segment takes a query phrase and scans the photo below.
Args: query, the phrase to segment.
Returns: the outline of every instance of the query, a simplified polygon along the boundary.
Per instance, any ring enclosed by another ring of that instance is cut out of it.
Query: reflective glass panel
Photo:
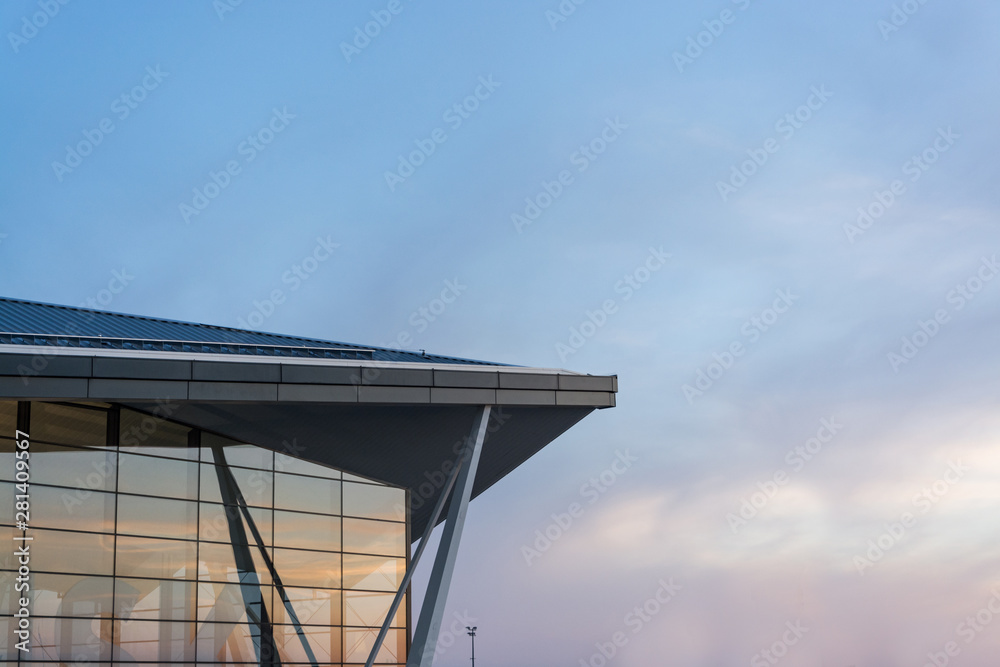
[[[116,618],[131,620],[154,620],[158,619],[183,621],[194,617],[195,603],[195,582],[172,580],[153,580],[126,578],[118,577],[114,593]]]
[[[71,616],[75,617],[110,616],[112,609],[112,595],[113,577],[93,577],[51,574],[34,574],[31,579],[32,605],[32,613],[36,616]]]
[[[18,601],[20,597],[19,593],[15,591],[17,573],[10,571],[0,571],[0,616],[13,614],[19,607]],[[0,619],[0,624],[6,622],[6,619]],[[34,607],[32,613],[34,613]]]
[[[221,463],[216,457],[214,449],[217,446],[222,448],[226,463],[231,466],[256,468],[266,470],[273,470],[273,452],[267,449],[221,437],[213,434],[203,433],[201,438],[202,450],[202,460],[206,462]]]
[[[114,491],[117,474],[117,453],[111,450],[79,449],[32,442],[30,452],[32,464],[31,471],[31,483],[73,487],[88,490]]]
[[[384,621],[394,598],[394,593],[380,593],[360,591],[344,591],[344,624],[350,626],[359,626],[380,627]],[[391,625],[395,627],[405,627],[405,600],[401,603]]]
[[[195,657],[195,648],[193,634],[194,628],[192,623],[156,621],[129,620],[117,623],[114,656],[115,660],[131,662],[140,661],[153,661],[163,664],[170,664],[177,661],[193,661]]]
[[[275,475],[275,493],[274,500],[276,509],[286,509],[317,513],[340,514],[340,481],[289,475],[280,473]]]
[[[141,535],[182,539],[197,539],[197,504],[192,502],[139,496],[132,496],[120,494],[118,498],[118,534]]]
[[[343,518],[343,547],[345,552],[398,556],[405,556],[405,524],[349,518]]]
[[[376,484],[381,483],[376,480],[344,472],[342,475],[343,480],[348,481],[367,483],[372,483]]]
[[[0,524],[7,525],[14,525],[16,508],[14,504],[15,500],[15,490],[14,483],[0,482]]]
[[[328,627],[304,626],[302,630],[305,640],[309,645],[314,658],[319,664],[324,665],[334,662],[338,664],[341,660],[341,627]],[[299,635],[295,626],[289,625],[277,625],[273,628],[276,646],[284,664],[291,662],[309,664],[309,656],[303,645],[303,638]]]
[[[341,471],[332,468],[284,454],[275,453],[274,468],[275,472],[282,472],[292,474],[306,475],[331,479],[341,479]]]
[[[32,640],[29,644],[30,652],[21,653],[22,664],[28,660],[40,660],[63,659],[65,664],[82,665],[111,659],[111,632],[112,622],[110,618],[42,618],[35,618],[32,624]]]
[[[17,401],[0,400],[0,437],[15,438],[17,408]]]
[[[230,520],[237,522],[243,527],[245,538],[244,542],[248,544],[256,544],[253,534],[246,522],[243,514],[239,507],[202,503],[200,507],[200,517],[199,540],[230,543],[232,539],[230,531]],[[269,546],[272,542],[272,510],[254,507],[248,507],[249,513],[261,537],[263,543]]]
[[[7,438],[0,437],[0,479],[14,481],[16,470],[14,453],[16,449],[15,440]]]
[[[306,625],[341,625],[341,591],[286,587],[284,590],[288,601],[295,613],[299,624]],[[293,620],[279,594],[275,590],[274,607],[274,623],[292,624]]]
[[[199,562],[198,579],[203,581],[226,582],[256,581],[262,584],[271,584],[270,572],[258,548],[252,545],[237,545],[237,550],[241,555],[240,565],[238,568],[234,550],[234,546],[230,544],[204,542],[199,544]],[[245,564],[248,553],[249,560],[253,565],[254,574],[250,576],[250,571]],[[284,582],[284,573],[279,569],[279,574]]]
[[[10,549],[0,549],[0,570],[16,570],[18,567],[18,560],[14,553],[14,548]],[[23,533],[12,526],[8,526],[0,525],[0,542],[9,545],[14,545],[14,536],[21,536]]]
[[[120,451],[139,453],[190,460],[197,460],[198,448],[189,447],[188,434],[191,429],[185,426],[153,416],[122,408],[120,412]]]
[[[186,541],[156,539],[141,537],[119,536],[117,546],[116,573],[120,576],[147,578],[178,579],[192,579],[194,574],[195,552],[195,543]]]
[[[115,537],[111,535],[81,533],[40,529],[31,529],[30,534],[35,538],[31,543],[31,569],[35,572],[51,572],[65,574],[111,574],[113,569]]]
[[[79,489],[67,489],[33,484],[30,488],[30,497],[32,517],[31,525],[40,527],[99,532],[114,532],[115,520],[115,494]]]
[[[107,410],[39,402],[33,402],[30,407],[30,440],[54,444],[71,445],[83,447],[105,447],[107,443]]]
[[[18,650],[15,645],[19,640],[14,632],[17,628],[16,624],[12,623],[10,618],[0,618],[0,660],[5,661],[4,664],[14,665],[18,659]]]
[[[274,564],[283,584],[287,586],[315,587],[320,588],[340,588],[340,565],[341,555],[337,553],[328,553],[275,548]]]
[[[381,519],[397,521],[405,521],[405,490],[390,487],[344,482],[343,487],[343,515],[365,518]]]
[[[271,507],[273,491],[273,473],[267,471],[228,467],[228,469],[246,503],[251,506]],[[202,464],[200,485],[201,489],[200,499],[203,501],[221,503],[223,502],[218,471],[227,469],[208,464]]]
[[[119,453],[119,475],[118,488],[119,492],[159,496],[164,497],[197,500],[198,488],[198,464],[194,462]]]
[[[35,402],[32,417],[32,607],[35,629],[45,634],[40,648],[19,663],[55,665],[71,660],[109,667],[112,661],[183,665],[195,663],[258,664],[259,622],[265,613],[272,623],[274,645],[283,665],[308,664],[311,652],[320,664],[343,664],[346,637],[357,662],[363,663],[405,569],[404,491],[377,484],[341,483],[342,472],[205,433],[189,439],[189,428],[122,408],[121,452],[105,446],[106,410]],[[11,549],[0,551],[0,615],[15,610],[15,575],[16,562]],[[404,661],[405,633],[394,626],[379,662]],[[218,472],[248,504],[249,521],[237,507],[227,518]],[[10,509],[17,489],[11,482],[0,481],[0,503]],[[0,402],[0,428],[15,417],[15,404]],[[11,544],[15,531],[0,514],[0,540]],[[219,444],[228,465],[216,466],[212,445]],[[272,583],[277,572],[286,586],[284,601]],[[0,434],[0,451],[13,452],[13,441]],[[258,547],[249,526],[254,525],[271,560]],[[0,665],[6,658],[7,638],[0,638]],[[295,630],[295,621],[305,630],[309,651]],[[401,626],[405,618],[405,603],[392,622]],[[344,521],[340,515],[344,506],[352,517]],[[188,441],[209,445],[203,448],[188,447]],[[344,557],[340,548],[356,551]]]
[[[317,550],[340,550],[341,528],[339,517],[295,512],[274,511],[274,546],[302,548]]]
[[[378,629],[366,628],[344,628],[344,661],[365,664],[378,634]],[[394,663],[406,663],[406,656],[405,631],[400,629],[393,629],[388,631],[382,647],[376,657],[375,662],[379,664]]]
[[[405,559],[351,554],[343,554],[343,588],[350,589],[380,591],[397,591],[405,572]]]
[[[218,664],[230,664],[243,663],[249,665],[259,665],[255,643],[259,642],[259,631],[245,623],[214,623],[206,622],[198,625],[196,638],[197,656],[199,663],[214,662]]]
[[[261,605],[266,608],[270,617],[271,603],[273,592],[271,585],[256,585],[246,582],[241,584],[216,582],[210,583],[198,583],[198,620],[202,622],[247,623],[262,618]]]

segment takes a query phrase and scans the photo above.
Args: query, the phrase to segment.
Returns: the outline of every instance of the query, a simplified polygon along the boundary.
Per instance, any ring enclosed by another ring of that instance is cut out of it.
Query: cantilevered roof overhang
[[[263,447],[411,490],[412,536],[421,536],[446,478],[479,413],[478,406],[494,405],[473,489],[474,498],[595,409],[614,407],[617,377],[583,375],[555,369],[528,368],[250,332],[0,299],[0,397],[27,400],[85,400],[117,403]],[[75,325],[63,331],[47,319],[55,307],[70,322],[100,323],[101,333]],[[264,351],[237,350],[237,345],[258,346]],[[352,351],[341,357],[337,349]],[[309,349],[329,350],[318,354]]]

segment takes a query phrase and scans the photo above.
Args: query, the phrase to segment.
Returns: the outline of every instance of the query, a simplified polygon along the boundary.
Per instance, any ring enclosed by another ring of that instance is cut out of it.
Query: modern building
[[[617,378],[513,366],[0,298],[0,530],[6,545],[0,549],[0,659],[7,665],[113,665],[140,662],[163,665],[348,665],[353,664],[430,665],[469,502],[595,409],[614,406]],[[421,610],[410,610],[409,581],[432,527],[445,523]]]

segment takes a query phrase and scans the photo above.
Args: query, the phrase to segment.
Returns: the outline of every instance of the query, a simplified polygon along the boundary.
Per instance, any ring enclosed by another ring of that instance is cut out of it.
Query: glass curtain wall
[[[18,424],[18,403],[0,400],[0,535],[8,546],[0,549],[0,659],[11,665],[112,665],[141,662],[183,665],[363,665],[406,569],[405,491],[124,408],[99,404],[31,402],[25,415],[30,439],[30,580],[32,635],[29,654],[15,649],[16,577],[14,503],[15,499],[14,432]],[[378,658],[379,664],[406,664],[406,603],[402,604]]]

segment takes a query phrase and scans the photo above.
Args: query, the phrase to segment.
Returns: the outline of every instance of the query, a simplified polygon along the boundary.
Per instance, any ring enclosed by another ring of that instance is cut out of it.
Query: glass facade
[[[408,550],[404,490],[364,480],[325,467],[116,406],[31,402],[21,424],[30,435],[30,541],[31,651],[16,650],[16,562],[13,545],[0,550],[0,657],[5,665],[109,665],[142,663],[182,665],[363,665],[404,574]],[[15,546],[14,432],[18,422],[18,403],[0,400],[0,538]],[[405,665],[407,644],[407,605],[402,604],[378,658],[378,664]]]

